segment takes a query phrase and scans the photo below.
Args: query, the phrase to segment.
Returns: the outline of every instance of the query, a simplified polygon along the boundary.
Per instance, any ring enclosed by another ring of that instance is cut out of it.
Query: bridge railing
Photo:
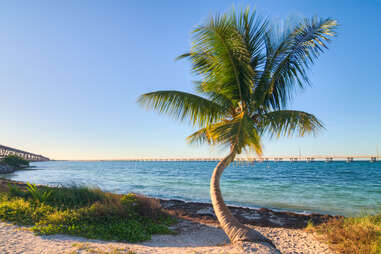
[[[261,157],[235,158],[234,162],[264,162],[271,161],[276,162],[287,161],[294,162],[303,161],[308,162],[323,161],[327,162],[338,161],[344,161],[348,162],[359,161],[368,161],[372,162],[381,161],[381,156],[373,155],[362,155],[360,156],[275,156]],[[164,161],[168,162],[175,161],[219,161],[223,158],[136,158],[134,159],[127,159],[124,161]]]
[[[26,160],[31,161],[47,161],[50,159],[46,157],[41,155],[40,155],[27,152],[17,149],[1,145],[0,146],[0,159],[1,159],[9,155],[15,155],[20,157]]]

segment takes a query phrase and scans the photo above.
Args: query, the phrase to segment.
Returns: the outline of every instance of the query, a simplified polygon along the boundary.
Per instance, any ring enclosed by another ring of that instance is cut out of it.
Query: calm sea
[[[243,163],[227,168],[222,178],[221,186],[225,200],[228,204],[249,207],[263,207],[273,209],[303,212],[315,212],[346,215],[354,215],[365,212],[373,212],[381,207],[381,162],[370,163],[365,161],[348,163],[344,162],[315,162],[311,163],[301,162],[281,162]],[[82,185],[99,186],[102,190],[120,193],[133,192],[155,197],[177,199],[192,201],[210,202],[209,195],[209,179],[217,162],[139,162],[117,161],[89,162],[67,161],[34,162],[35,170],[24,170],[2,176],[10,179],[48,185]]]

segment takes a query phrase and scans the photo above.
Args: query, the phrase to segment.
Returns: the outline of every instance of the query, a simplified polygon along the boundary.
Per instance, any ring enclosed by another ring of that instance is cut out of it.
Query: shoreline
[[[277,213],[290,213],[300,215],[307,215],[305,216],[316,215],[326,216],[337,217],[349,217],[345,215],[331,213],[327,212],[311,211],[304,210],[304,211],[290,209],[284,208],[275,208],[271,207],[271,208],[266,207],[254,206],[250,206],[235,204],[229,204],[229,201],[225,201],[227,206],[230,208],[240,208],[252,210],[259,210],[263,209],[271,211]],[[211,202],[207,202],[203,201],[195,200],[173,198],[157,197],[151,196],[147,196],[147,197],[160,200],[166,201],[170,201],[170,200],[183,202],[188,203],[207,204],[211,204]],[[144,193],[136,193],[134,194],[144,195],[145,197]]]
[[[288,211],[280,211],[264,208],[255,208],[227,205],[233,214],[242,223],[254,226],[267,227],[277,227],[295,229],[301,229],[306,227],[309,222],[313,222],[315,224],[320,224],[332,218],[341,218],[344,216],[316,213],[300,213]],[[219,225],[211,203],[185,201],[176,199],[166,199],[147,196],[147,198],[159,201],[164,210],[177,217],[195,222]],[[25,189],[27,185],[25,182],[7,179],[0,176],[0,190],[1,192],[4,185],[13,184]],[[44,186],[38,184],[36,186]]]
[[[85,238],[68,234],[36,235],[26,226],[17,226],[8,222],[0,221],[0,253],[61,254],[75,253],[79,254],[90,253],[161,254],[176,254],[180,253],[191,254],[197,253],[204,254],[236,254],[243,253],[242,248],[231,243],[215,218],[212,206],[208,203],[186,202],[178,200],[168,200],[151,198],[147,198],[160,202],[162,211],[176,218],[177,222],[169,227],[174,234],[153,234],[150,240],[135,243],[124,241],[115,241]],[[255,253],[269,254],[282,253],[288,254],[295,253],[313,254],[317,253],[326,254],[333,254],[328,245],[319,239],[316,234],[303,229],[309,220],[321,221],[331,217],[327,215],[305,215],[290,213],[277,212],[267,209],[252,209],[240,207],[230,207],[231,211],[247,226],[261,233],[275,244],[277,250],[271,251],[267,245],[255,245]],[[8,184],[15,185],[24,191],[27,185],[23,182],[0,178],[0,193],[8,190]],[[244,253],[253,253],[249,250]]]
[[[293,214],[307,216],[314,216],[312,217],[321,216],[328,216],[331,218],[344,217],[348,217],[339,213],[319,211],[320,210],[303,210],[303,208],[296,209],[288,208],[263,207],[252,205],[254,206],[239,204],[232,204],[225,200],[227,206],[234,209],[236,208],[254,210],[254,211],[261,210],[265,210],[277,213]],[[202,204],[212,204],[209,202],[204,202],[206,201],[196,199],[194,200],[183,198],[185,199],[178,198],[164,197],[160,197],[153,195],[147,195],[143,192],[132,192],[146,197],[158,200],[162,200],[164,202],[170,200],[181,202],[189,203]],[[16,171],[32,171],[35,169],[40,170],[36,166],[32,165],[26,168],[21,168]],[[0,179],[26,184],[26,182],[11,179],[2,177],[2,174],[0,174]],[[52,187],[57,187],[57,185],[41,184],[35,184],[38,185],[44,185]],[[125,193],[115,193],[118,194],[127,194]],[[115,192],[110,191],[114,194]],[[88,185],[91,186],[93,185]]]
[[[242,223],[254,226],[267,227],[275,227],[295,229],[302,229],[306,227],[310,221],[316,224],[320,224],[332,218],[342,218],[342,216],[334,216],[326,214],[313,213],[309,214],[301,214],[292,212],[276,211],[270,209],[264,208],[255,209],[236,206],[228,206],[233,215]],[[216,217],[211,203],[189,202],[173,199],[166,200],[164,199],[157,199],[165,210],[166,210],[178,217],[192,221],[210,224],[219,224]]]
[[[276,164],[258,163],[254,166],[244,165],[238,169],[227,170],[221,184],[224,195],[225,203],[229,205],[255,209],[265,208],[279,212],[289,212],[305,214],[326,214],[334,216],[358,217],[366,210],[373,211],[377,209],[380,198],[377,188],[377,184],[373,184],[373,178],[367,178],[367,175],[380,176],[379,165],[375,163],[367,163],[363,165],[332,163],[317,164],[311,163],[305,164],[294,163]],[[99,186],[103,190],[122,194],[128,191],[156,198],[167,199],[176,199],[187,202],[197,202],[206,203],[210,202],[209,181],[212,169],[211,164],[207,163],[163,163],[159,162],[149,163],[109,162],[56,162],[52,161],[31,163],[35,168],[4,175],[8,178],[20,181],[34,181],[41,184],[52,185],[76,185]],[[251,175],[253,169],[257,170],[256,176]]]

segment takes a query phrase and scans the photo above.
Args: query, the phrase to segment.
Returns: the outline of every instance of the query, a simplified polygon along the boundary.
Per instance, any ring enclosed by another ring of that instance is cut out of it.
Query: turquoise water
[[[274,209],[302,212],[315,212],[346,215],[354,215],[363,212],[371,212],[381,207],[381,162],[372,163],[363,161],[350,163],[342,162],[315,162],[311,163],[301,162],[283,162],[243,163],[227,168],[222,178],[221,188],[226,202],[233,205],[252,207],[264,207]],[[140,162],[118,161],[88,162],[68,161],[32,162],[36,169],[19,171],[3,176],[10,179],[50,185],[63,185],[80,184],[97,186],[106,191],[121,193],[133,192],[161,198],[168,198],[192,201],[210,202],[209,195],[209,179],[217,162]]]

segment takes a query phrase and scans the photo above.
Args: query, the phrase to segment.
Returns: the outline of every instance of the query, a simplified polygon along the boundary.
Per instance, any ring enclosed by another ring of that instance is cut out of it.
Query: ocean
[[[337,215],[354,216],[381,210],[381,162],[357,161],[349,163],[336,161],[332,162],[285,162],[276,162],[248,163],[247,162],[235,163],[226,169],[221,180],[222,193],[227,204],[255,208],[263,207],[276,210],[309,213],[315,212]],[[186,161],[155,162],[143,161],[139,162],[127,161],[50,161],[31,163],[33,170],[22,170],[1,176],[9,179],[47,185],[79,185],[96,186],[107,192],[124,193],[132,192],[154,197],[168,199],[178,199],[186,201],[210,202],[209,193],[209,179],[217,162]]]

